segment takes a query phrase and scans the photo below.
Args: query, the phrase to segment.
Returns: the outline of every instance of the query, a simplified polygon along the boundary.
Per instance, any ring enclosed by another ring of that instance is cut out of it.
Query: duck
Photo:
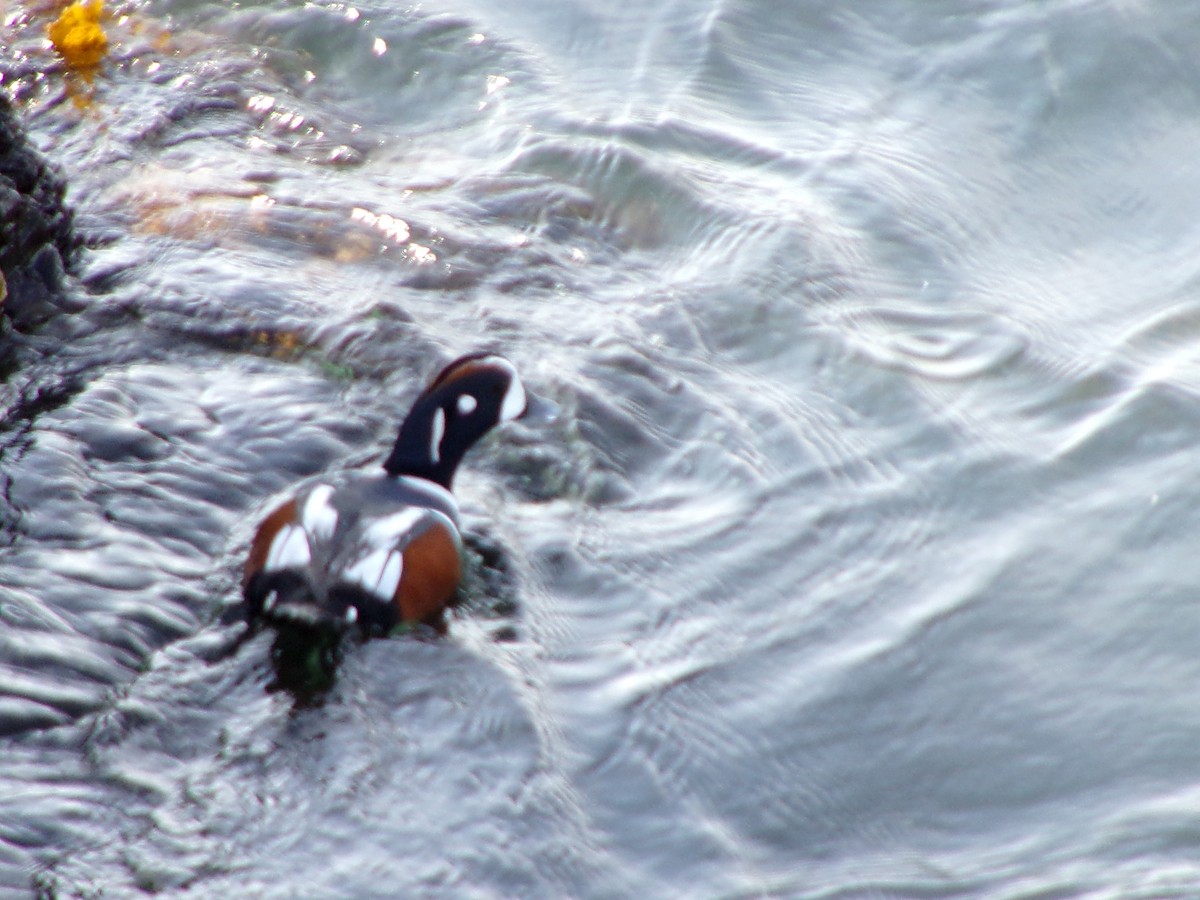
[[[356,629],[363,637],[382,636],[423,624],[444,633],[444,612],[455,596],[462,578],[463,550],[459,508],[452,491],[453,478],[466,453],[492,428],[514,420],[551,422],[558,412],[554,404],[528,391],[511,361],[494,353],[478,352],[457,358],[443,369],[416,398],[380,470],[354,472],[308,484],[267,514],[255,531],[243,569],[242,589],[249,620],[340,633]]]

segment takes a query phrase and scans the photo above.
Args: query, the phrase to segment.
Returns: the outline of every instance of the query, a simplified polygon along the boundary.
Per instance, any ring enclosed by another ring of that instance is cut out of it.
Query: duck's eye
[[[478,401],[472,394],[462,394],[457,399],[457,410],[460,415],[468,415],[475,411],[478,406]]]

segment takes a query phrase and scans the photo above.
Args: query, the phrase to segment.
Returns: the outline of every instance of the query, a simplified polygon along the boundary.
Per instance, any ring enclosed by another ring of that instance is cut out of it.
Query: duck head
[[[477,353],[461,357],[444,368],[417,399],[401,427],[394,447],[383,467],[392,476],[404,475],[424,478],[450,489],[455,472],[465,453],[492,428],[504,422],[520,419],[551,421],[556,413],[555,406],[528,393],[512,362],[495,354]]]

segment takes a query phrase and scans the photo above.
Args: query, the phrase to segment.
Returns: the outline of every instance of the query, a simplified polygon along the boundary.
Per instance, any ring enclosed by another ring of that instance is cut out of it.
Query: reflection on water
[[[151,0],[111,11],[108,53],[83,103],[46,46],[44,4],[9,3],[0,69],[37,142],[63,169],[91,248],[75,292],[82,311],[13,341],[22,363],[1,388],[0,787],[0,885],[48,894],[295,895],[665,896],[1188,895],[1200,888],[1194,856],[1199,618],[1191,612],[1192,448],[1198,430],[1194,220],[1198,11],[1164,4],[797,4],[785,15],[759,0],[690,3],[244,4]],[[512,428],[480,447],[458,485],[473,543],[468,595],[443,640],[407,638],[348,647],[319,703],[272,690],[271,634],[248,634],[237,617],[237,571],[255,516],[303,477],[376,461],[418,385],[448,357],[476,347],[499,347],[565,410],[549,435]]]

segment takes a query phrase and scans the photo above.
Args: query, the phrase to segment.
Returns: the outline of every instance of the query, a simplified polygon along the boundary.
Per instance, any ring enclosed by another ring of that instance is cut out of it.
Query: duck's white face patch
[[[489,358],[489,362],[506,371],[511,378],[501,406],[499,422],[509,421],[518,418],[525,412],[527,405],[526,393],[521,380],[515,368],[508,360],[498,357]]]
[[[461,394],[457,400],[456,407],[459,414],[464,416],[473,413],[478,406],[478,402],[475,396],[468,394]]]
[[[329,501],[334,491],[332,486],[323,484],[313,489],[304,505],[301,517],[303,528],[317,540],[326,540],[331,537],[337,525],[339,515]]]
[[[436,464],[440,461],[441,444],[445,434],[446,419],[444,410],[439,407],[435,412],[431,428],[430,447],[430,457],[432,462]]]
[[[527,405],[526,393],[521,380],[513,364],[505,358],[497,356],[488,356],[479,362],[502,370],[509,375],[509,383],[502,402],[498,422],[504,422],[518,418],[526,411]]]
[[[385,547],[370,552],[345,569],[342,576],[345,581],[358,584],[367,591],[385,600],[390,600],[395,594],[399,584],[403,568],[403,560],[401,551]]]
[[[527,407],[527,400],[525,391],[519,378],[515,373],[506,393],[501,409],[500,421],[508,421],[520,417],[525,411]]]
[[[291,568],[303,568],[311,562],[311,552],[304,528],[296,524],[289,524],[280,529],[271,544],[264,567],[264,571],[276,571]]]

